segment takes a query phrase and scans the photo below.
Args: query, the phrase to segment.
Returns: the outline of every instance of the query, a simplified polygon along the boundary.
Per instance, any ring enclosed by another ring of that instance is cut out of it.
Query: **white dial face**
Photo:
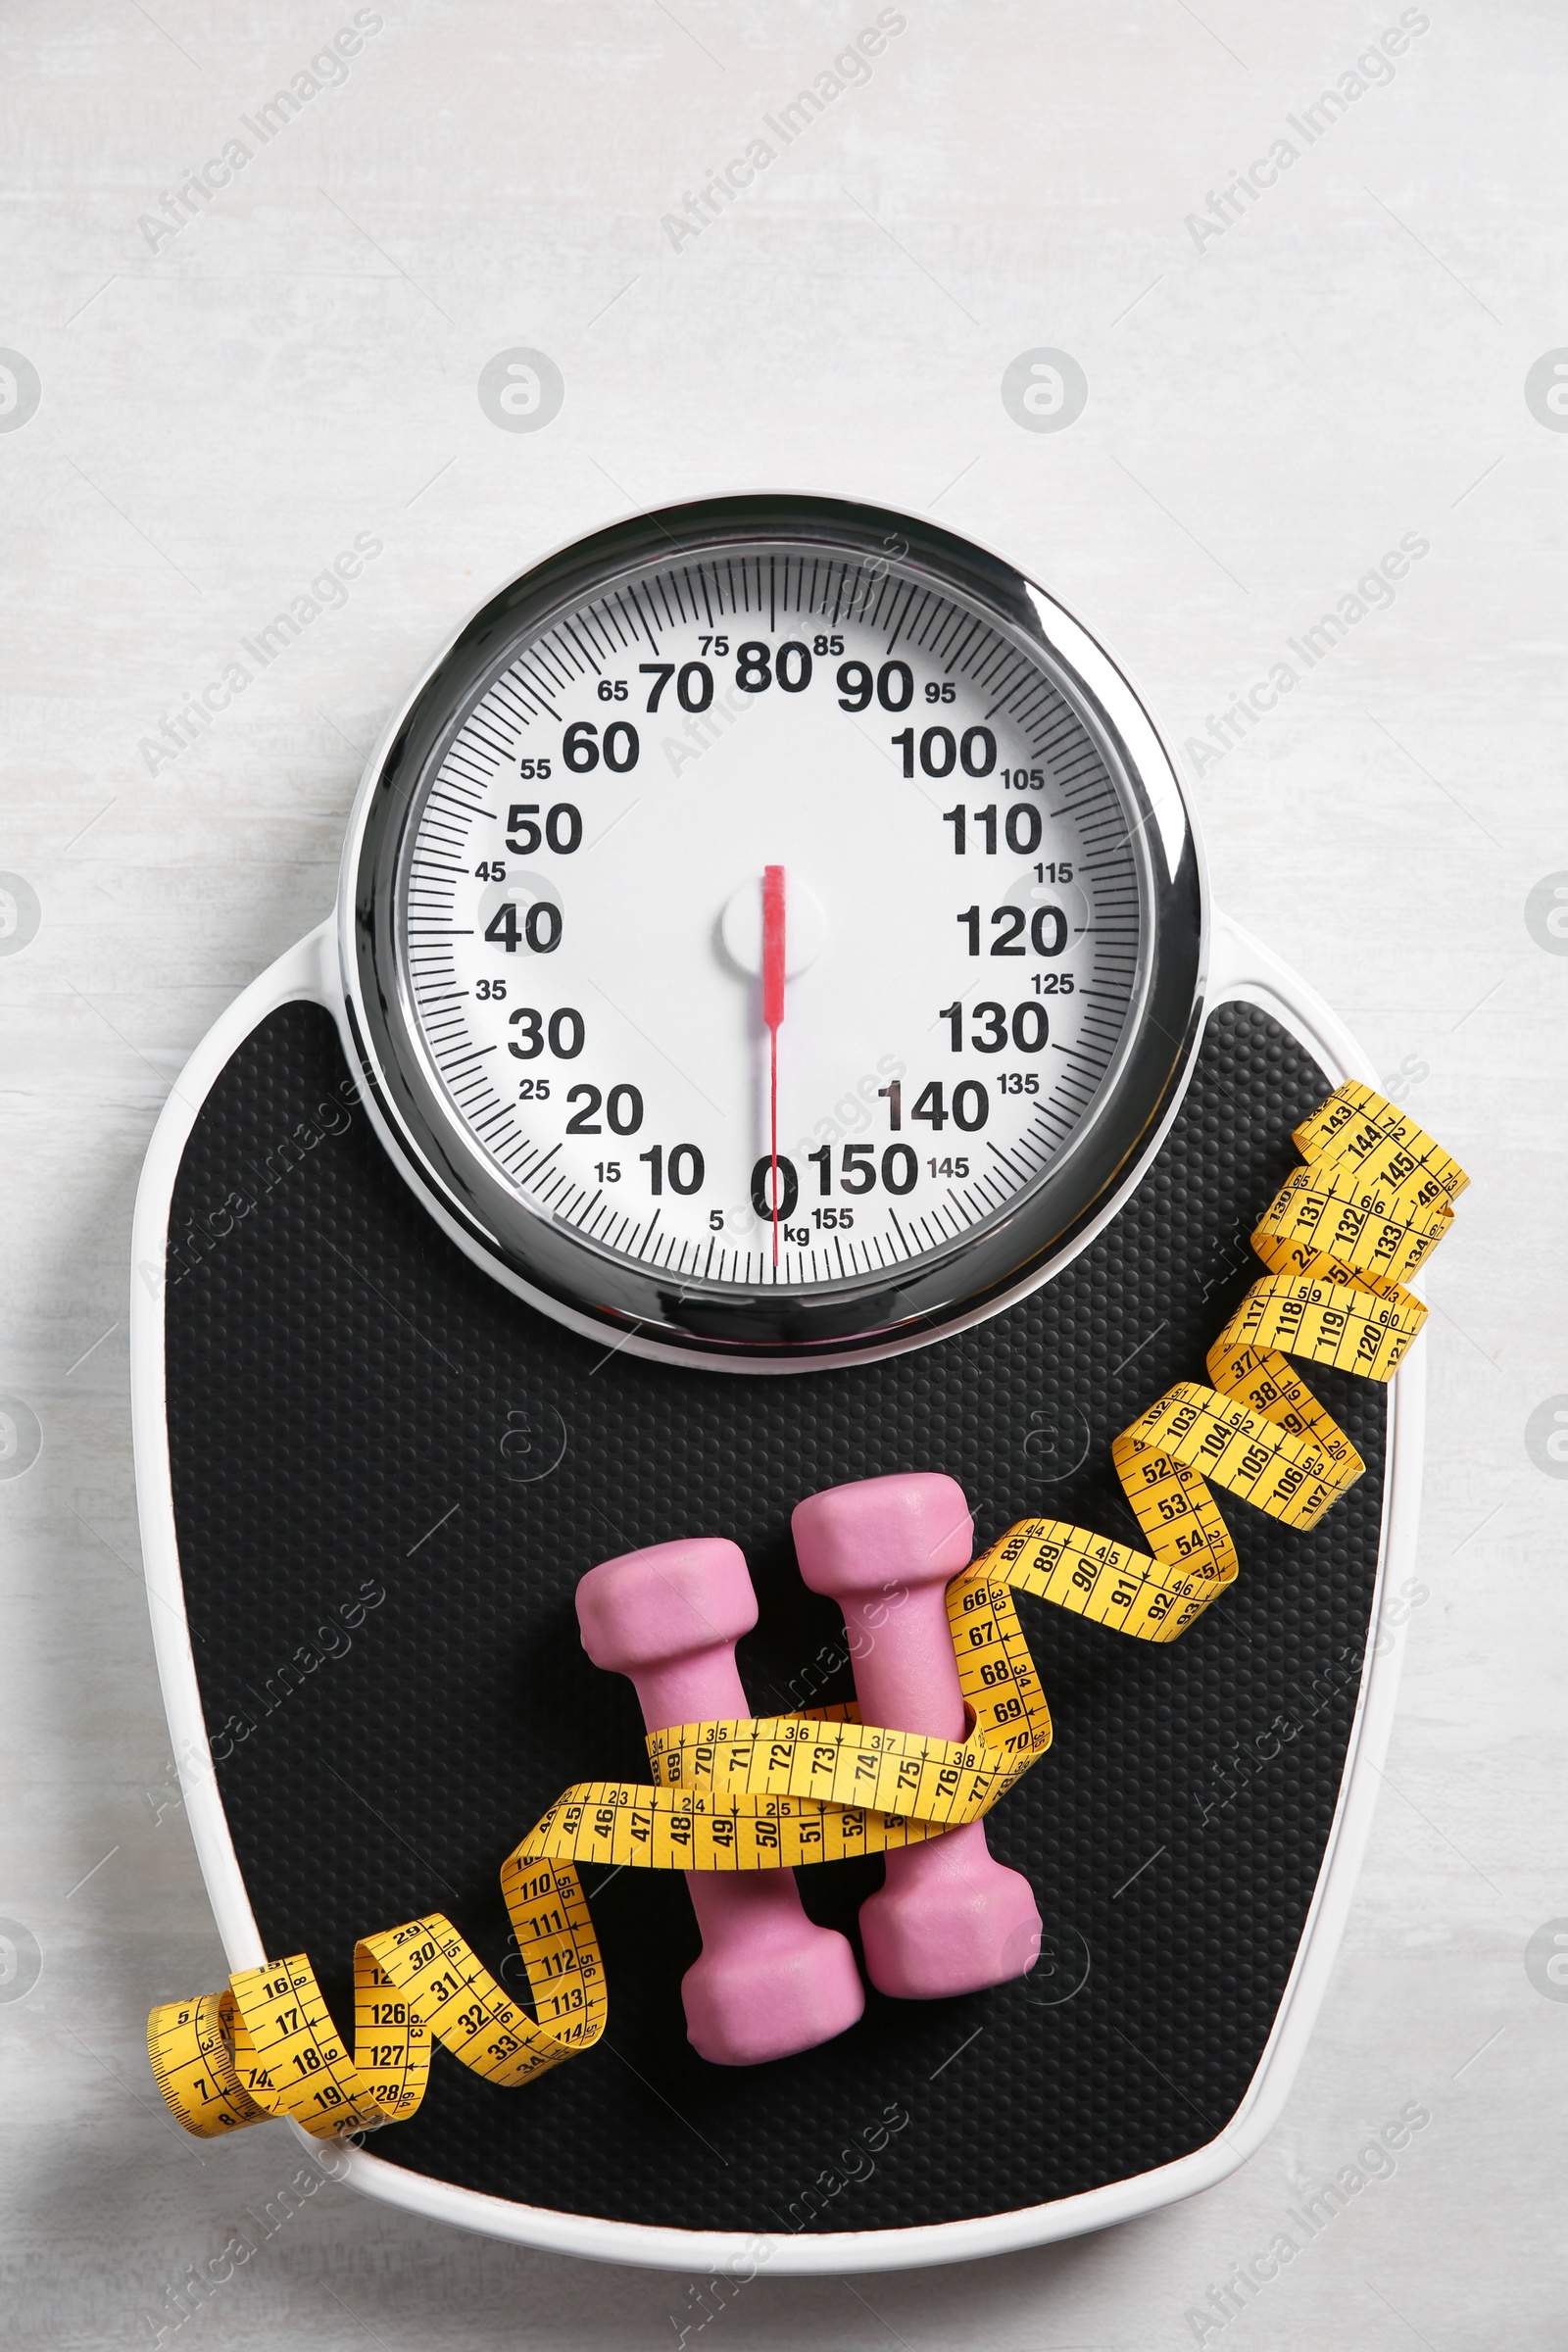
[[[1029,646],[964,598],[892,564],[757,543],[710,557],[679,556],[630,571],[530,636],[459,721],[426,784],[404,870],[401,948],[413,1023],[455,1116],[525,1208],[621,1260],[708,1290],[808,1289],[859,1280],[951,1250],[1017,1206],[1078,1131],[1116,1058],[1137,1001],[1143,962],[1140,871],[1125,803],[1091,733]],[[765,1025],[763,875],[782,868],[782,1019]]]

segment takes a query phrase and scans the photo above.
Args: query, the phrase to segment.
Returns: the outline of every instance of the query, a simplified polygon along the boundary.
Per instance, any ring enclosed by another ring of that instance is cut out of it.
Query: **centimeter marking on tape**
[[[1140,1641],[1174,1642],[1238,1575],[1237,1552],[1209,1487],[1220,1486],[1289,1526],[1309,1529],[1363,1471],[1361,1457],[1285,1359],[1289,1353],[1386,1383],[1423,1325],[1427,1308],[1401,1286],[1443,1239],[1467,1177],[1435,1141],[1380,1095],[1348,1083],[1294,1132],[1302,1162],[1272,1200],[1251,1240],[1269,1274],[1253,1285],[1207,1353],[1208,1384],[1178,1382],[1115,1440],[1112,1457],[1148,1550],[1053,1519],[1020,1520],[948,1587],[948,1613],[972,1732],[958,1742],[862,1725],[853,1707],[677,1727],[649,1736],[652,1783],[593,1782],[565,1789],[505,1862],[501,1884],[531,1989],[532,2016],[496,1982],[447,1918],[434,1912],[356,1944],[354,2046],[346,2048],[303,1953],[233,1974],[226,1990],[152,2010],[148,2050],[162,2094],[186,2130],[208,2136],[282,2115],[322,2138],[408,2118],[422,2099],[434,2041],[498,2086],[520,2086],[597,2040],[608,2016],[603,1962],[577,1871],[585,1864],[713,1871],[793,1867],[913,1844],[984,1816],[1052,1743],[1051,1713],[1013,1601],[1024,1591]]]

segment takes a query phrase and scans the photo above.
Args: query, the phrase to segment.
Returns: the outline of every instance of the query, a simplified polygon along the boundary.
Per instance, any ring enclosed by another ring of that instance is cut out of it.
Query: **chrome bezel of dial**
[[[1103,650],[1055,599],[993,555],[915,517],[825,498],[765,494],[707,501],[633,517],[568,547],[508,583],[465,623],[417,686],[369,762],[351,819],[340,898],[340,951],[349,1033],[381,1133],[406,1180],[468,1251],[513,1291],[578,1330],[601,1330],[638,1351],[767,1370],[892,1351],[935,1338],[1045,1276],[1084,1226],[1136,1180],[1183,1084],[1198,1033],[1206,958],[1207,906],[1201,856],[1173,763],[1140,699]],[[1116,1055],[1083,1120],[1056,1157],[996,1221],[898,1269],[802,1289],[709,1287],[626,1262],[525,1203],[472,1139],[436,1076],[417,1029],[396,917],[425,783],[462,719],[524,638],[629,568],[676,554],[696,557],[756,540],[844,549],[884,569],[891,563],[977,604],[1048,672],[1094,739],[1128,811],[1145,916],[1142,970]]]

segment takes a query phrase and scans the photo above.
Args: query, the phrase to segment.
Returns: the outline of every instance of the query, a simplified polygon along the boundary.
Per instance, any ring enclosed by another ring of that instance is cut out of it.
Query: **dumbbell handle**
[[[891,1594],[836,1593],[851,1639],[857,1692],[863,1721],[892,1729],[959,1740],[964,1733],[965,1713],[946,1606],[946,1574],[939,1568],[933,1581],[917,1584],[906,1578],[896,1581]]]
[[[649,1733],[698,1721],[749,1719],[751,1710],[736,1665],[732,1643],[724,1642],[678,1657],[654,1661],[626,1671],[636,1691]]]

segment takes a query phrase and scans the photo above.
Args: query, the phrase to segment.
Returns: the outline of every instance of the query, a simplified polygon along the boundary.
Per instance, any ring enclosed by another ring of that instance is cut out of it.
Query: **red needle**
[[[779,1256],[779,1179],[777,1139],[778,1072],[778,1029],[784,1014],[786,938],[785,919],[785,869],[780,865],[765,866],[762,885],[762,1016],[770,1036],[770,1154],[773,1264],[776,1272]]]

